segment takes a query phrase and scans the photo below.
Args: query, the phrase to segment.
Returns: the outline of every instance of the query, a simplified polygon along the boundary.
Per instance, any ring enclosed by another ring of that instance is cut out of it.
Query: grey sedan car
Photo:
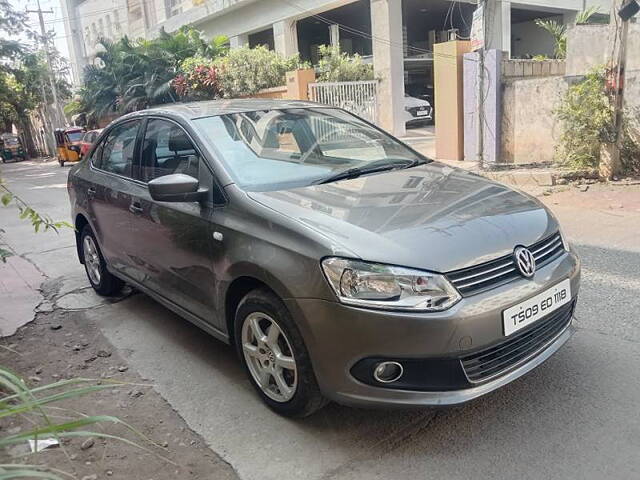
[[[219,339],[234,345],[255,389],[268,406],[284,416],[307,416],[330,400],[357,406],[439,406],[460,404],[493,391],[540,365],[568,340],[579,287],[580,263],[563,236],[555,217],[535,199],[484,178],[427,159],[393,137],[343,110],[306,102],[237,100],[203,102],[155,108],[123,116],[106,128],[86,158],[69,172],[69,192],[80,260],[95,291],[112,296],[127,282]]]

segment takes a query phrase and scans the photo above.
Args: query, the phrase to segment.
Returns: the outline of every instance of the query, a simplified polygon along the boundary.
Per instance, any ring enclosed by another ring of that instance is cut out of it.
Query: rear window
[[[74,142],[82,140],[84,133],[84,132],[79,131],[77,132],[68,132],[67,135],[69,141]]]

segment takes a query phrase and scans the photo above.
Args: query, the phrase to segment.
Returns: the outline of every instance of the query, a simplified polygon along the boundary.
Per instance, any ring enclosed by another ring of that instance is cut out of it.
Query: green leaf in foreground
[[[7,368],[0,366],[0,392],[8,392],[4,395],[0,395],[0,418],[7,418],[29,414],[44,421],[43,425],[36,422],[31,430],[15,434],[0,436],[0,448],[32,440],[56,439],[80,437],[93,437],[118,441],[152,454],[173,465],[176,463],[127,438],[112,434],[83,430],[87,426],[112,424],[122,427],[147,443],[156,447],[161,447],[131,425],[114,416],[106,415],[98,415],[86,416],[78,413],[78,418],[73,418],[61,423],[53,422],[47,413],[47,409],[56,408],[49,404],[76,398],[102,390],[131,384],[101,380],[107,384],[95,385],[96,380],[82,378],[58,381],[51,384],[30,388],[21,377]],[[0,480],[18,478],[41,478],[55,480],[61,480],[61,475],[73,477],[64,472],[45,466],[10,464],[0,464]]]

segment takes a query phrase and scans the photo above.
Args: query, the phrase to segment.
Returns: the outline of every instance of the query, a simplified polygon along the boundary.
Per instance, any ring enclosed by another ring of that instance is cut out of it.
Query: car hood
[[[484,262],[511,253],[516,245],[530,245],[558,230],[557,222],[538,201],[533,198],[474,174],[433,162],[416,167],[377,174],[348,180],[281,191],[247,193],[253,200],[294,219],[323,234],[333,243],[338,243],[361,259],[440,272],[446,272]]]
[[[414,97],[405,97],[404,100],[404,106],[407,108],[430,106],[430,102],[426,100],[421,99]]]

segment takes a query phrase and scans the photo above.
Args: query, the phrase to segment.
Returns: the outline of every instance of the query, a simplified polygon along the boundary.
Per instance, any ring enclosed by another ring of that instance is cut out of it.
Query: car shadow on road
[[[606,475],[606,462],[591,462],[588,452],[597,450],[600,457],[617,458],[634,443],[629,438],[639,438],[640,422],[636,410],[640,372],[627,366],[640,363],[640,346],[636,336],[637,282],[631,276],[640,258],[638,253],[580,246],[585,273],[578,312],[577,333],[560,351],[534,371],[499,390],[464,406],[449,409],[365,410],[330,404],[309,418],[292,420],[276,416],[261,403],[240,365],[234,349],[208,335],[142,294],[93,312],[108,338],[131,360],[133,367],[155,382],[157,389],[209,444],[249,478],[298,478],[285,472],[303,471],[310,478],[423,478],[427,470],[435,477],[457,471],[453,478],[517,478],[597,478]],[[602,317],[601,305],[605,305],[609,322],[593,323]],[[625,471],[635,468],[633,460],[618,468]],[[273,456],[276,450],[300,454]],[[621,284],[618,280],[631,277],[631,284]],[[536,476],[531,477],[532,465],[536,465]]]
[[[513,450],[514,442],[534,442],[538,453],[554,453],[544,441],[550,436],[556,441],[567,443],[567,423],[574,430],[586,412],[599,416],[591,398],[585,398],[583,384],[598,383],[588,372],[575,367],[585,363],[583,352],[570,343],[541,367],[502,389],[461,407],[446,409],[372,410],[352,408],[331,404],[307,419],[293,420],[281,418],[263,406],[242,369],[233,348],[213,338],[141,293],[107,309],[93,311],[107,336],[144,376],[152,380],[160,392],[198,433],[202,434],[216,450],[223,449],[231,461],[243,461],[242,449],[259,449],[253,438],[276,430],[283,434],[270,442],[281,443],[284,448],[301,448],[313,454],[317,468],[338,478],[347,477],[356,466],[384,457],[398,461],[418,448],[423,459],[438,458],[444,462],[455,462],[456,457],[480,459],[480,454],[490,443],[492,452]],[[590,355],[598,358],[597,351],[591,349]],[[297,464],[297,458],[284,461]],[[256,450],[257,459],[263,454]]]

